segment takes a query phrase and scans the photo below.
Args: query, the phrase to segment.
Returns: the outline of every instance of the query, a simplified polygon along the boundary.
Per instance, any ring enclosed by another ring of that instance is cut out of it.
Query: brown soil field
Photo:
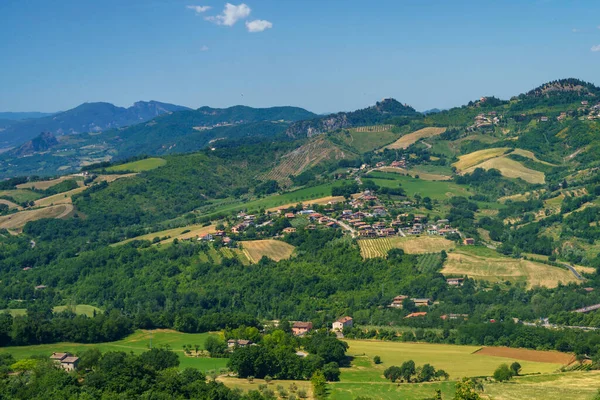
[[[500,357],[526,361],[561,364],[568,365],[575,361],[574,355],[555,351],[543,351],[527,349],[502,347],[484,347],[474,353],[479,355]]]
[[[0,217],[0,229],[20,229],[24,227],[27,222],[33,221],[45,218],[65,218],[73,212],[74,208],[71,204],[63,204],[54,206],[31,210],[22,211],[6,216]]]
[[[315,204],[318,205],[325,205],[330,203],[334,204],[335,203],[344,202],[345,198],[342,196],[329,196],[321,198],[312,200],[307,200],[300,203],[311,205]],[[275,207],[265,210],[268,211],[274,211],[281,210],[296,206],[298,202],[294,203],[291,203],[280,206]]]
[[[46,206],[62,204],[72,204],[72,196],[76,194],[81,193],[88,188],[84,186],[73,190],[61,193],[47,197],[36,200],[35,203],[36,206]]]
[[[17,186],[18,189],[29,189],[34,188],[40,190],[45,190],[62,182],[70,179],[75,181],[75,177],[71,176],[63,176],[53,180],[33,182],[30,182],[18,185]],[[77,182],[80,186],[83,185],[83,182],[78,180]]]
[[[243,252],[252,263],[258,263],[263,256],[265,256],[275,261],[278,261],[289,258],[295,250],[294,246],[278,240],[266,239],[268,240],[245,241],[240,243],[242,247]]]
[[[100,175],[96,178],[95,182],[102,182],[104,181],[109,183],[114,181],[118,179],[132,177],[133,177],[139,174],[137,173],[130,173],[126,174],[122,174],[120,175],[116,174]]]

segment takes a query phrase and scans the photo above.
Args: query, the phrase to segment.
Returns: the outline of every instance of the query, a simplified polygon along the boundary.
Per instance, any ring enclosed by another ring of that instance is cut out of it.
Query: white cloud
[[[250,15],[251,11],[250,7],[243,3],[237,6],[229,3],[227,3],[224,9],[222,14],[215,16],[210,16],[205,18],[206,20],[214,23],[218,25],[232,26],[240,20],[246,19]]]
[[[266,20],[253,20],[255,21],[246,22],[245,26],[246,25],[248,32],[255,33],[264,31],[264,30],[272,28],[273,24],[270,22]]]
[[[582,32],[582,30],[578,28],[573,28],[572,31],[574,33],[578,33]]]
[[[594,45],[596,46],[592,46],[591,49],[592,52],[600,52],[600,45]]]
[[[202,6],[192,5],[188,5],[187,8],[193,10],[198,14],[204,13],[205,12],[211,9],[211,7],[209,6]]]
[[[209,47],[207,45],[203,45],[200,49],[200,51],[205,52],[209,50]]]

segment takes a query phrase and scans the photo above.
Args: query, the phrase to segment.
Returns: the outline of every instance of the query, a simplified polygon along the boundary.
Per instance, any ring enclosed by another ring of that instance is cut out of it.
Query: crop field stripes
[[[395,125],[378,125],[374,126],[366,126],[354,128],[355,132],[371,132],[376,133],[383,132],[391,130],[394,126]]]
[[[419,257],[417,265],[418,270],[423,273],[432,273],[437,272],[442,266],[441,254],[437,253],[427,253],[429,254],[424,254]]]

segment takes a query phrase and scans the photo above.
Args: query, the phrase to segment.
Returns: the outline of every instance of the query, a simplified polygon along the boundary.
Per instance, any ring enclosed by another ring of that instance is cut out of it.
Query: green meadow
[[[106,169],[107,171],[114,172],[122,172],[126,171],[139,172],[148,171],[163,166],[168,162],[166,160],[159,158],[148,158],[146,159],[140,160],[128,163],[112,166]]]
[[[467,197],[472,194],[464,187],[452,182],[444,181],[430,181],[418,179],[408,176],[393,173],[379,172],[372,172],[364,179],[369,179],[381,187],[397,188],[400,184],[408,196],[413,196],[418,193],[421,197],[429,197],[432,199],[442,200],[454,196],[463,196]]]

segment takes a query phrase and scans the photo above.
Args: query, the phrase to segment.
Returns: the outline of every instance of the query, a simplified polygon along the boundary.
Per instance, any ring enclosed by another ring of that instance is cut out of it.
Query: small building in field
[[[427,298],[412,298],[411,300],[413,301],[416,307],[427,307],[430,305],[431,301],[431,299]]]
[[[346,328],[351,328],[353,325],[353,320],[350,316],[345,316],[333,322],[332,326],[332,330],[335,331],[342,331]]]
[[[49,358],[60,366],[60,367],[68,372],[76,370],[78,366],[79,362],[79,358],[68,353],[58,353],[54,352]]]
[[[312,322],[306,322],[296,321],[292,326],[292,331],[293,335],[297,336],[301,336],[306,334],[307,333],[312,330],[313,326]]]
[[[464,278],[448,278],[447,280],[447,284],[451,286],[462,286],[464,282]]]
[[[285,216],[285,218],[292,219],[296,216],[295,215],[294,213],[287,213],[283,216]]]
[[[287,234],[294,233],[296,232],[296,228],[290,227],[288,227],[283,229],[283,233]]]
[[[403,308],[403,301],[409,297],[404,295],[400,295],[395,297],[394,297],[392,302],[390,305],[390,307],[399,308]]]
[[[463,244],[466,245],[474,245],[475,243],[475,239],[471,238],[466,238],[463,240]]]
[[[460,319],[467,320],[469,315],[467,314],[446,314],[439,317],[443,320],[455,320]]]
[[[239,347],[245,347],[249,346],[253,344],[253,342],[249,340],[241,339],[235,340],[237,339],[229,339],[227,342],[228,348],[231,349],[235,348],[236,346]]]

